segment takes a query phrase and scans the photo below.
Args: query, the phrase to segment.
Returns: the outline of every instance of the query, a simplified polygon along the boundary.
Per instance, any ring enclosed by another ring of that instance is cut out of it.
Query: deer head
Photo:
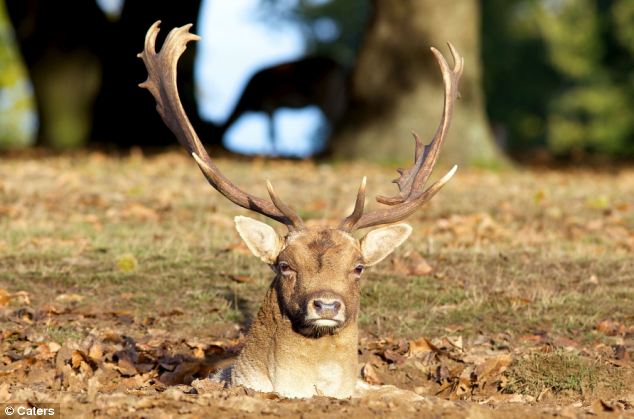
[[[415,162],[409,169],[399,169],[400,176],[396,181],[400,193],[391,197],[378,196],[376,200],[388,207],[370,212],[364,212],[366,181],[364,177],[358,190],[354,210],[337,227],[307,228],[297,213],[282,201],[267,180],[269,201],[244,192],[223,175],[207,153],[190,123],[181,104],[176,83],[177,62],[188,42],[200,38],[189,32],[190,25],[173,29],[168,35],[160,52],[156,53],[155,44],[160,22],[155,22],[147,32],[144,51],[139,54],[148,69],[148,79],[139,85],[149,90],[156,100],[158,112],[181,144],[192,156],[211,185],[235,204],[270,218],[285,225],[289,232],[281,236],[269,225],[247,217],[235,217],[236,229],[253,254],[271,266],[276,275],[247,337],[244,349],[233,367],[221,373],[220,377],[233,384],[241,384],[259,391],[276,391],[284,395],[298,397],[322,394],[337,397],[347,397],[352,394],[357,373],[357,319],[360,295],[359,280],[364,269],[379,262],[406,240],[412,230],[409,225],[400,223],[433,197],[449,180],[456,171],[456,165],[442,178],[425,189],[425,184],[431,173],[448,130],[463,69],[463,60],[453,46],[448,44],[455,63],[452,69],[438,50],[431,48],[443,76],[445,96],[443,113],[440,124],[431,142],[425,146],[415,133]],[[351,234],[356,230],[380,225],[359,240]]]

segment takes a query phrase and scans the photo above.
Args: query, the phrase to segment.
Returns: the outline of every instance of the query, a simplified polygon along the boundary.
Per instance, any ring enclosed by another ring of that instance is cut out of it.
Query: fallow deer
[[[347,97],[347,71],[341,64],[325,56],[310,56],[264,68],[258,71],[250,78],[239,99],[228,118],[217,130],[216,135],[222,135],[243,115],[248,112],[264,112],[268,118],[268,132],[270,144],[275,153],[278,136],[275,129],[274,112],[281,108],[298,109],[313,105],[320,109],[331,127],[337,122],[342,115],[346,105]]]
[[[344,399],[353,395],[359,371],[357,354],[358,340],[357,320],[360,302],[360,277],[365,268],[377,264],[410,236],[412,229],[407,223],[392,224],[405,219],[433,197],[449,180],[456,171],[456,165],[439,180],[424,190],[424,185],[430,176],[450,124],[464,62],[453,46],[448,44],[455,64],[452,69],[438,50],[431,48],[442,73],[445,97],[441,122],[431,142],[425,146],[415,134],[415,162],[411,168],[399,170],[400,177],[396,180],[400,193],[392,197],[378,196],[376,200],[389,207],[364,213],[366,181],[364,176],[357,194],[354,209],[337,227],[307,228],[297,213],[279,198],[268,180],[267,185],[270,201],[246,193],[224,176],[209,156],[193,129],[181,104],[177,88],[177,62],[188,42],[200,38],[189,32],[190,25],[172,29],[158,54],[155,47],[160,22],[156,22],[147,32],[144,51],[139,54],[148,70],[148,79],[140,85],[154,96],[159,114],[181,144],[193,157],[210,184],[233,203],[284,224],[289,232],[282,236],[267,224],[242,216],[234,218],[238,232],[252,253],[271,266],[275,274],[259,311],[246,337],[244,346],[235,363],[216,376],[230,385],[241,385],[258,391],[273,392],[289,397],[310,397],[317,394]],[[355,230],[389,224],[373,230],[359,240],[352,235]]]

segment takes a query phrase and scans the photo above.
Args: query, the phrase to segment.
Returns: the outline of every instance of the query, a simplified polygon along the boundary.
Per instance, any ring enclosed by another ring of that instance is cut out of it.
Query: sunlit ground
[[[202,378],[235,352],[271,278],[271,270],[250,254],[233,228],[233,216],[246,213],[211,189],[189,157],[179,150],[149,158],[137,153],[121,159],[97,153],[35,158],[2,158],[0,175],[0,401],[13,397],[35,401],[59,401],[73,414],[160,416],[179,413],[203,414],[211,409],[242,415],[343,412],[354,417],[370,414],[444,412],[447,416],[540,414],[546,416],[633,409],[634,304],[634,170],[626,169],[607,172],[534,170],[498,172],[460,170],[450,184],[410,220],[415,233],[393,256],[368,272],[363,281],[360,369],[366,381],[396,385],[424,398],[365,399],[340,402],[319,398],[309,402],[276,400],[269,396],[205,387]],[[265,197],[264,179],[271,179],[280,195],[293,204],[310,223],[335,223],[351,209],[359,179],[367,174],[369,196],[394,193],[392,169],[360,163],[331,165],[308,162],[220,159],[218,164],[229,177],[251,193]]]

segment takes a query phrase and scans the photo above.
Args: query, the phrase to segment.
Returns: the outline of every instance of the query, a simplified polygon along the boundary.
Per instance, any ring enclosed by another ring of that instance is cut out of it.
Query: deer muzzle
[[[308,299],[307,304],[305,322],[318,327],[336,327],[342,325],[346,319],[346,307],[343,299],[339,296],[331,294],[323,294],[321,295],[316,295]]]

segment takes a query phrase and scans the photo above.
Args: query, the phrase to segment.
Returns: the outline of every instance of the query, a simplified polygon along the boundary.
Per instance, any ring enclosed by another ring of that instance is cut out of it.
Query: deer
[[[271,219],[285,226],[287,234],[279,234],[269,224],[244,216],[235,216],[235,226],[239,235],[253,254],[271,267],[275,274],[245,338],[243,348],[233,364],[216,373],[213,378],[231,386],[242,386],[260,392],[273,392],[285,397],[306,398],[319,395],[337,398],[351,398],[359,386],[358,345],[361,277],[366,268],[374,266],[389,255],[410,236],[413,227],[402,222],[427,202],[450,180],[457,170],[455,165],[436,182],[425,188],[447,134],[458,94],[459,82],[463,72],[464,60],[451,43],[447,43],[455,63],[451,68],[438,49],[431,48],[442,75],[444,86],[444,105],[440,123],[431,142],[426,146],[414,132],[415,160],[411,167],[398,170],[400,176],[395,181],[400,192],[393,196],[376,196],[377,201],[386,207],[364,212],[367,177],[362,178],[352,212],[336,226],[307,227],[296,211],[282,200],[267,179],[266,184],[269,200],[245,192],[224,175],[209,156],[193,128],[180,101],[177,85],[177,62],[189,41],[200,40],[199,36],[189,32],[191,25],[174,28],[168,34],[159,52],[155,49],[160,21],[156,21],[147,31],[143,52],[137,55],[143,60],[149,76],[140,86],[150,91],[155,100],[158,113],[180,143],[193,158],[210,185],[236,205]],[[376,227],[359,239],[353,235],[357,230]]]
[[[276,149],[276,143],[277,137],[274,120],[274,112],[281,108],[298,109],[313,105],[320,109],[330,126],[336,124],[345,109],[347,98],[347,71],[343,66],[333,59],[323,56],[310,56],[296,60],[282,63],[261,69],[252,75],[228,118],[218,129],[216,135],[223,135],[245,112],[264,112],[268,119],[268,137],[274,153]]]

